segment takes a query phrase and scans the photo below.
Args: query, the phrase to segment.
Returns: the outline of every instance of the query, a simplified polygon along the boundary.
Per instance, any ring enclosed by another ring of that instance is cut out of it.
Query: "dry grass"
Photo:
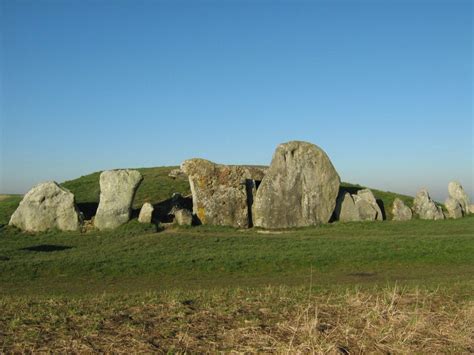
[[[50,351],[55,352],[88,352],[92,351],[182,353],[227,351],[246,352],[307,353],[441,353],[473,353],[474,311],[472,300],[454,300],[446,292],[392,288],[373,291],[350,290],[313,295],[306,289],[272,287],[259,290],[243,290],[197,291],[193,293],[149,294],[137,296],[106,296],[89,299],[25,299],[3,298],[0,302],[0,352]]]

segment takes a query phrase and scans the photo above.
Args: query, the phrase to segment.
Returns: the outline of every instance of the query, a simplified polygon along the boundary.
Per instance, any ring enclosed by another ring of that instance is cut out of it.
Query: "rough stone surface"
[[[353,196],[347,192],[339,194],[336,204],[335,212],[335,216],[336,220],[343,222],[360,221],[359,211],[355,204]]]
[[[99,229],[113,229],[129,221],[130,220],[132,203],[137,189],[143,178],[141,174],[135,170],[112,170],[104,171],[100,176],[100,201],[94,221],[95,227]]]
[[[235,226],[233,227],[246,228],[252,226],[251,206],[253,202],[253,194],[255,190],[256,183],[262,181],[266,169],[262,167],[244,166],[220,165],[204,159],[191,159],[182,162],[181,169],[188,177],[192,194],[193,204],[193,212],[199,219],[202,224]]]
[[[51,229],[56,229],[67,231],[76,231],[80,229],[82,222],[80,214],[75,203],[74,195],[68,190],[58,185],[56,182],[51,181],[36,185],[25,195],[17,209],[11,217],[9,224],[23,230],[35,232],[44,231]]]
[[[451,218],[455,219],[462,218],[463,216],[463,210],[461,205],[458,200],[451,197],[448,197],[445,202],[445,206],[448,213],[448,217]]]
[[[363,189],[358,191],[357,190],[357,195],[354,195],[354,199],[355,203],[359,210],[360,220],[364,221],[369,220],[376,220],[383,221],[383,214],[371,190],[367,189]]]
[[[174,210],[175,222],[179,225],[184,225],[191,226],[193,221],[193,217],[191,212],[189,210],[185,209],[180,209],[175,211]]]
[[[392,210],[393,220],[398,221],[407,221],[412,219],[413,214],[410,208],[404,204],[404,203],[401,199],[397,198],[394,199]]]
[[[334,210],[340,186],[340,178],[326,153],[320,148],[310,143],[297,141],[292,141],[278,146],[275,152],[270,166],[257,191],[253,207],[253,217],[255,226],[266,228],[283,228],[309,226],[328,222]]]
[[[148,202],[145,202],[142,207],[139,214],[138,221],[138,222],[143,223],[151,223],[154,209],[153,205]]]
[[[463,215],[466,215],[470,213],[470,203],[469,198],[467,194],[464,190],[462,186],[457,182],[453,181],[448,184],[448,192],[450,197],[458,201],[458,202],[461,207],[461,208]]]
[[[474,204],[471,204],[469,208],[471,214],[474,214]]]
[[[420,219],[433,220],[439,220],[445,218],[444,214],[441,208],[437,206],[431,198],[427,190],[422,188],[417,194],[414,200],[413,207],[414,212],[418,215]]]

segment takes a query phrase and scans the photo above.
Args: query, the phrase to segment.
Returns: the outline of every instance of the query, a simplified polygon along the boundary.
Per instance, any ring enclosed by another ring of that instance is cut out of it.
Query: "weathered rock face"
[[[457,182],[450,182],[448,185],[448,192],[450,197],[458,202],[461,208],[463,215],[466,215],[470,213],[470,203],[469,198],[467,194],[464,190],[462,186]]]
[[[152,217],[154,209],[153,205],[149,204],[151,203],[145,202],[147,203],[144,203],[141,209],[139,214],[138,221],[140,223],[151,223],[152,221]]]
[[[337,199],[335,211],[335,218],[339,221],[343,222],[360,221],[359,211],[355,204],[354,199],[350,193],[344,192],[339,195]]]
[[[340,193],[337,200],[335,211],[335,218],[341,222],[360,221],[368,221],[383,220],[383,214],[371,190],[367,189],[362,189],[357,192],[357,194],[351,194],[347,192]]]
[[[104,171],[100,176],[100,201],[94,221],[95,227],[99,229],[113,229],[129,221],[130,220],[132,203],[137,189],[143,178],[141,174],[135,170],[112,170]]]
[[[357,195],[354,195],[354,199],[355,203],[358,208],[361,221],[362,220],[376,220],[383,221],[383,214],[371,190],[367,189],[363,189],[358,191],[357,190]]]
[[[182,163],[181,170],[188,176],[193,199],[193,211],[197,216],[202,224],[220,225],[224,225],[244,228],[252,226],[252,221],[251,206],[253,202],[253,195],[255,191],[256,184],[262,180],[266,169],[261,167],[221,165],[202,159],[190,159]]]
[[[471,204],[469,208],[471,214],[474,214],[474,204]]]
[[[421,189],[417,194],[414,200],[413,207],[414,212],[422,219],[431,220],[436,220],[445,219],[444,214],[441,208],[436,205],[429,195],[428,191],[425,189]]]
[[[26,231],[38,232],[56,228],[65,231],[76,231],[80,229],[82,223],[82,219],[75,203],[74,195],[68,190],[51,181],[39,184],[33,187],[24,197],[17,209],[11,217],[9,224]]]
[[[407,221],[412,219],[413,214],[410,208],[404,204],[404,203],[401,199],[397,198],[395,198],[392,209],[393,219],[393,220],[398,221]]]
[[[175,211],[174,210],[175,222],[179,225],[184,225],[191,226],[193,221],[193,217],[192,214],[189,210],[185,209],[179,209]]]
[[[449,218],[457,219],[463,217],[463,210],[461,205],[458,200],[451,197],[448,197],[445,202],[445,206],[448,213]]]
[[[278,146],[275,152],[270,166],[257,191],[253,207],[254,226],[266,228],[283,228],[309,226],[328,222],[334,210],[340,184],[340,178],[326,153],[321,148],[307,142],[293,141]]]

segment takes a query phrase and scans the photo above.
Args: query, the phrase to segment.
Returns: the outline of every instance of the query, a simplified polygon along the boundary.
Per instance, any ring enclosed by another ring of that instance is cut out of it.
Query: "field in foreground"
[[[132,222],[113,232],[63,233],[55,232],[27,235],[7,226],[0,230],[0,351],[19,350],[87,351],[136,350],[166,352],[197,352],[223,350],[357,353],[362,352],[445,352],[468,353],[473,351],[474,261],[474,216],[458,220],[335,224],[280,232],[209,227],[179,228],[157,232],[156,227]]]

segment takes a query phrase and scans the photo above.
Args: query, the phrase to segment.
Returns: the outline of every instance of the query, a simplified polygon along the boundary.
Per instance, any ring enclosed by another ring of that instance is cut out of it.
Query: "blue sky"
[[[186,158],[201,157],[222,163],[268,164],[278,143],[293,140],[309,140],[325,149],[343,180],[382,189],[413,194],[422,186],[427,187],[437,199],[445,199],[449,180],[459,180],[474,198],[473,167],[473,8],[471,0],[259,1],[177,1],[1,0],[0,193],[25,192],[35,183],[45,180],[62,181],[95,171],[113,168],[177,165]]]

